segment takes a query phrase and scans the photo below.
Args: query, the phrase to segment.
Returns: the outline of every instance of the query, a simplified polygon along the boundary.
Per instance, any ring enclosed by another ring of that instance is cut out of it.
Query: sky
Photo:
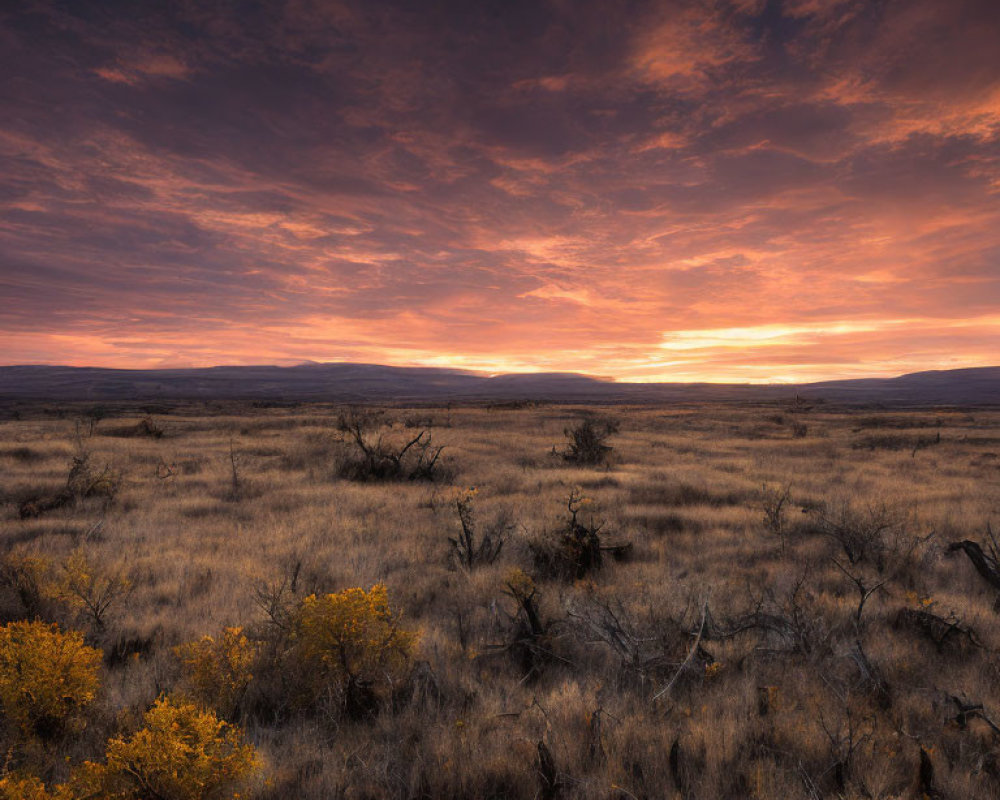
[[[341,361],[512,371],[573,371],[631,381],[803,381],[1000,364],[1000,4],[994,0],[447,0],[91,1],[39,2],[0,2],[0,364],[42,363],[136,368]]]

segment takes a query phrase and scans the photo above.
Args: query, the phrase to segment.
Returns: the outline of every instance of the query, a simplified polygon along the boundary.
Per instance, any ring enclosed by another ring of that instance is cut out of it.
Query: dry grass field
[[[259,754],[252,767],[228,778],[159,790],[121,782],[119,797],[380,798],[1000,798],[1000,578],[988,524],[1000,535],[1000,412],[988,410],[837,410],[818,405],[706,405],[593,409],[559,405],[382,409],[378,418],[353,412],[361,441],[392,453],[425,430],[442,453],[426,474],[367,477],[343,407],[217,408],[185,406],[152,416],[119,411],[95,422],[85,407],[21,413],[0,423],[1,623],[37,618],[78,632],[103,653],[98,690],[71,726],[20,728],[3,693],[6,796],[44,797],[74,796],[83,762],[103,763],[107,741],[133,735],[158,697],[192,703],[239,727]],[[566,432],[589,418],[616,422],[596,465],[566,459]],[[374,596],[384,584],[389,608]],[[426,433],[402,461],[426,445]]]

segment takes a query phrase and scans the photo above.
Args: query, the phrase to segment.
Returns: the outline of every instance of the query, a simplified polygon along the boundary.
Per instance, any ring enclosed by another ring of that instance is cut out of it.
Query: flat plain
[[[100,689],[83,729],[34,748],[4,729],[8,766],[57,785],[82,761],[101,759],[107,738],[132,731],[158,696],[199,696],[178,646],[239,627],[251,654],[245,673],[215,712],[243,730],[260,755],[259,774],[241,791],[257,798],[787,798],[1000,797],[1000,629],[995,542],[1000,516],[1000,410],[847,408],[803,402],[596,407],[519,403],[355,410],[320,403],[277,407],[178,405],[172,408],[24,407],[0,424],[2,623],[34,616],[81,632],[104,653]],[[413,636],[391,662],[303,697],[282,654],[302,631],[275,636],[282,610],[301,608],[306,598],[384,585],[395,626]],[[355,467],[362,450],[351,434],[351,418],[366,445],[394,452],[424,433],[407,455],[440,453],[428,474],[367,475]],[[58,584],[80,562],[103,581],[110,601],[100,614],[44,586]],[[588,419],[607,447],[590,462],[568,458],[569,435]],[[34,599],[25,594],[26,563],[33,564]]]

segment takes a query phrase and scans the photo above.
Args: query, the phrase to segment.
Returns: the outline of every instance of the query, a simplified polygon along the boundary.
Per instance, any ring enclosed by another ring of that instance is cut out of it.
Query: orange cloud
[[[705,5],[678,0],[626,8],[617,4],[509,4],[497,18],[471,3],[459,15],[445,5],[280,3],[263,16],[229,14],[222,6],[137,7],[110,20],[42,2],[43,14],[8,14],[0,65],[8,79],[0,126],[0,345],[3,361],[131,366],[350,360],[508,370],[574,370],[635,380],[802,380],[993,363],[1000,348],[1000,201],[1000,21],[987,1],[889,3],[735,0]]]

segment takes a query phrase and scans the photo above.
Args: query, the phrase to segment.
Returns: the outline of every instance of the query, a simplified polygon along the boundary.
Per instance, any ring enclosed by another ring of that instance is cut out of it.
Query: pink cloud
[[[0,345],[7,363],[39,361],[112,366],[355,360],[509,369],[575,370],[635,379],[810,379],[995,362],[1000,301],[1000,66],[993,46],[1000,22],[983,2],[886,4],[878,15],[864,2],[766,4],[743,0],[721,4],[659,3],[630,16],[610,5],[510,7],[499,21],[470,6],[458,17],[354,4],[284,3],[254,19],[194,5],[100,22],[64,10],[10,19],[0,64],[13,77],[0,128],[0,277]],[[32,43],[37,40],[79,65],[55,70]]]

